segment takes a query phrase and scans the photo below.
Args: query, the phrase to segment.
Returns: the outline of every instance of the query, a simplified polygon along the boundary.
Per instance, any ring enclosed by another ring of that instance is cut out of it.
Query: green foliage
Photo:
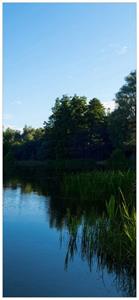
[[[115,218],[117,214],[117,210],[115,206],[116,202],[115,204],[115,199],[113,195],[112,194],[108,203],[106,200],[106,206],[108,217],[110,220]]]
[[[14,129],[8,128],[4,131],[3,136],[3,141],[4,143],[7,142],[11,144],[14,142],[15,138],[16,131]]]
[[[130,73],[128,77],[126,77],[126,84],[124,84],[116,95],[116,109],[111,113],[106,114],[105,109],[99,99],[95,98],[88,101],[85,96],[79,96],[75,95],[71,97],[63,95],[61,99],[57,98],[48,122],[44,122],[44,128],[39,128],[35,129],[30,126],[25,125],[22,132],[8,128],[3,132],[3,150],[4,158],[11,151],[16,161],[27,160],[38,160],[42,161],[47,160],[57,160],[58,170],[60,165],[63,170],[63,162],[59,163],[59,161],[80,160],[90,160],[98,162],[102,162],[108,160],[108,167],[115,169],[125,169],[131,166],[135,167],[136,143],[135,137],[136,133],[136,71]],[[126,161],[130,161],[130,164]]]
[[[81,218],[77,220],[77,216],[72,215],[68,209],[68,219],[67,227],[69,235],[69,239],[67,251],[65,259],[65,266],[67,270],[69,262],[73,259],[77,252],[81,254],[82,259],[87,261],[90,269],[91,270],[93,264],[93,260],[94,254],[97,258],[99,267],[102,268],[107,266],[109,272],[115,272],[121,282],[122,277],[126,275],[126,279],[132,281],[132,285],[129,285],[129,296],[135,294],[135,283],[136,261],[136,215],[134,206],[130,212],[127,203],[128,203],[121,190],[122,197],[122,201],[119,207],[117,199],[112,195],[107,203],[106,201],[106,214],[104,213],[99,217],[91,218],[92,222],[87,218],[86,214]],[[76,228],[76,230],[72,230],[72,228]]]
[[[115,100],[117,107],[109,116],[109,130],[112,142],[113,142],[114,146],[118,147],[122,147],[128,145],[132,145],[132,151],[134,151],[136,140],[135,136],[136,134],[136,71],[129,73],[129,75],[124,79],[126,80],[126,84],[124,84],[116,95],[116,99]]]
[[[25,127],[23,129],[22,137],[25,142],[27,142],[33,140],[35,132],[35,129],[30,126],[28,127],[26,124]]]
[[[98,98],[93,98],[93,99],[89,101],[88,109],[87,114],[88,121],[90,126],[92,127],[98,124],[99,125],[100,123],[104,123],[105,115],[106,117],[105,113],[105,109],[103,105],[101,104],[100,100],[96,99]]]
[[[122,86],[118,93],[116,95],[116,103],[118,104],[118,108],[119,108],[125,112],[126,116],[128,116],[128,120],[134,120],[135,122],[136,108],[136,71],[135,71],[133,72],[132,72],[125,78],[126,84]]]
[[[6,156],[5,157],[5,161],[7,162],[11,162],[12,163],[14,159],[14,157],[12,153],[13,152],[8,152]]]
[[[78,198],[83,205],[85,201],[86,207],[91,205],[95,205],[99,208],[105,207],[105,202],[109,200],[112,194],[120,204],[122,199],[121,194],[119,188],[121,189],[126,197],[129,206],[132,207],[135,203],[134,185],[135,181],[135,173],[132,171],[120,172],[122,171],[92,171],[94,172],[75,174],[69,175],[65,175],[62,182],[61,195],[64,195],[66,197],[71,197],[75,203]],[[110,205],[114,205],[111,199]]]
[[[110,159],[108,161],[108,166],[115,170],[117,169],[124,170],[129,168],[129,163],[127,159],[123,150],[121,149],[115,149],[112,153]]]
[[[9,168],[11,169],[11,171],[14,169],[15,165],[15,159],[13,155],[12,151],[10,151],[5,155],[3,163],[4,164],[4,168],[5,170]]]
[[[53,158],[59,159],[60,158],[96,158],[102,158],[103,148],[99,152],[99,147],[103,147],[104,149],[106,130],[106,125],[105,110],[103,106],[99,100],[95,98],[93,99],[87,105],[87,101],[86,97],[80,97],[76,95],[72,97],[64,96],[60,99],[56,99],[55,105],[52,110],[53,114],[49,117],[49,122],[44,124],[45,126],[46,137],[48,137],[50,142],[48,148],[50,147],[53,154]],[[93,145],[97,145],[96,149]]]

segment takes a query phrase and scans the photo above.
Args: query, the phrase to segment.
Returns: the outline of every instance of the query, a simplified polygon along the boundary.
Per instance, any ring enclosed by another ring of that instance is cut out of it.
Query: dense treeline
[[[136,72],[134,71],[129,74],[125,79],[125,83],[116,95],[115,100],[115,110],[112,112],[106,111],[99,99],[95,98],[88,101],[86,97],[80,97],[76,95],[69,97],[65,95],[60,99],[58,97],[52,110],[52,114],[49,118],[48,122],[44,122],[43,127],[36,129],[26,126],[23,128],[23,132],[9,128],[6,129],[3,134],[3,143],[4,147],[3,152],[5,161],[12,160],[22,161],[29,160],[38,160],[36,161],[53,160],[90,159],[96,161],[104,161],[106,160],[120,162],[120,160],[125,161],[133,161],[135,157],[136,115]]]

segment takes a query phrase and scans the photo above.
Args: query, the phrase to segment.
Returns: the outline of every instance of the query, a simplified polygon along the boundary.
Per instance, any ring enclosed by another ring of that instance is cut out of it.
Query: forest
[[[109,108],[106,110],[100,100],[96,98],[88,99],[84,96],[79,96],[75,95],[70,97],[64,94],[61,99],[57,98],[48,122],[44,121],[43,126],[36,129],[30,126],[25,125],[22,131],[6,128],[3,133],[3,147],[4,163],[16,162],[23,163],[46,163],[50,168],[56,166],[60,168],[78,168],[91,169],[95,167],[108,167],[113,169],[117,168],[124,169],[135,168],[136,140],[136,71],[132,71],[125,79],[125,82],[115,96],[115,109],[111,112]]]

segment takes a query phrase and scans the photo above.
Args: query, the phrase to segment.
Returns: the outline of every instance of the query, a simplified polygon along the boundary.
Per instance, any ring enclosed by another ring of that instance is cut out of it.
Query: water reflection
[[[102,274],[107,270],[108,273],[115,273],[115,278],[114,280],[117,287],[122,290],[126,294],[131,297],[135,297],[136,293],[136,288],[135,284],[136,280],[135,271],[135,265],[128,265],[128,260],[126,264],[119,264],[118,257],[116,261],[115,253],[111,254],[107,245],[107,237],[102,235],[101,227],[104,231],[106,227],[108,228],[107,220],[103,217],[92,217],[92,223],[88,222],[88,219],[86,215],[84,215],[81,217],[74,216],[74,217],[70,215],[70,211],[68,209],[67,218],[68,219],[67,226],[68,230],[67,247],[67,252],[65,258],[65,269],[68,270],[69,265],[74,259],[79,252],[82,260],[87,262],[90,272],[91,272],[93,267],[94,261],[97,262],[97,268],[102,271]],[[110,229],[108,229],[108,236],[110,233]]]
[[[128,296],[135,296],[136,292],[135,279],[135,270],[131,270],[124,265],[120,265],[107,251],[107,244],[102,242],[99,231],[100,225],[105,228],[107,222],[103,216],[103,212],[98,214],[95,208],[85,207],[82,208],[81,203],[77,202],[78,203],[73,202],[72,199],[62,198],[59,195],[59,182],[60,178],[44,177],[39,180],[34,177],[32,179],[24,180],[24,176],[22,177],[5,180],[4,185],[6,190],[12,190],[15,192],[14,197],[14,203],[12,203],[13,199],[11,199],[10,206],[10,210],[14,209],[14,217],[15,215],[15,206],[16,208],[18,217],[17,220],[20,220],[20,213],[24,214],[29,217],[34,214],[34,221],[41,220],[44,216],[44,211],[50,228],[53,228],[59,231],[59,239],[60,245],[64,250],[65,254],[63,263],[65,271],[68,271],[70,265],[78,255],[82,259],[80,260],[87,263],[91,273],[94,265],[97,264],[97,269],[102,272],[102,276],[103,278],[103,273],[114,274],[113,279],[117,288],[122,293],[119,295]],[[5,207],[9,207],[9,198],[5,202]],[[37,197],[41,195],[41,199]]]

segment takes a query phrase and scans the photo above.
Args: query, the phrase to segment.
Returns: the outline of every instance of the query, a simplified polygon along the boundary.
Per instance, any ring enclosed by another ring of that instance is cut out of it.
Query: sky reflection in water
[[[4,296],[13,296],[25,297],[30,296],[34,297],[61,296],[92,296],[97,297],[127,296],[127,291],[120,288],[114,272],[110,273],[104,265],[102,269],[98,263],[97,258],[94,254],[91,272],[85,259],[81,258],[81,249],[78,248],[78,240],[76,254],[65,269],[65,261],[69,239],[68,231],[65,222],[64,218],[60,213],[60,206],[58,211],[47,192],[42,195],[39,189],[33,190],[30,183],[24,184],[6,185],[4,189]],[[61,233],[62,235],[62,245],[61,242]]]

